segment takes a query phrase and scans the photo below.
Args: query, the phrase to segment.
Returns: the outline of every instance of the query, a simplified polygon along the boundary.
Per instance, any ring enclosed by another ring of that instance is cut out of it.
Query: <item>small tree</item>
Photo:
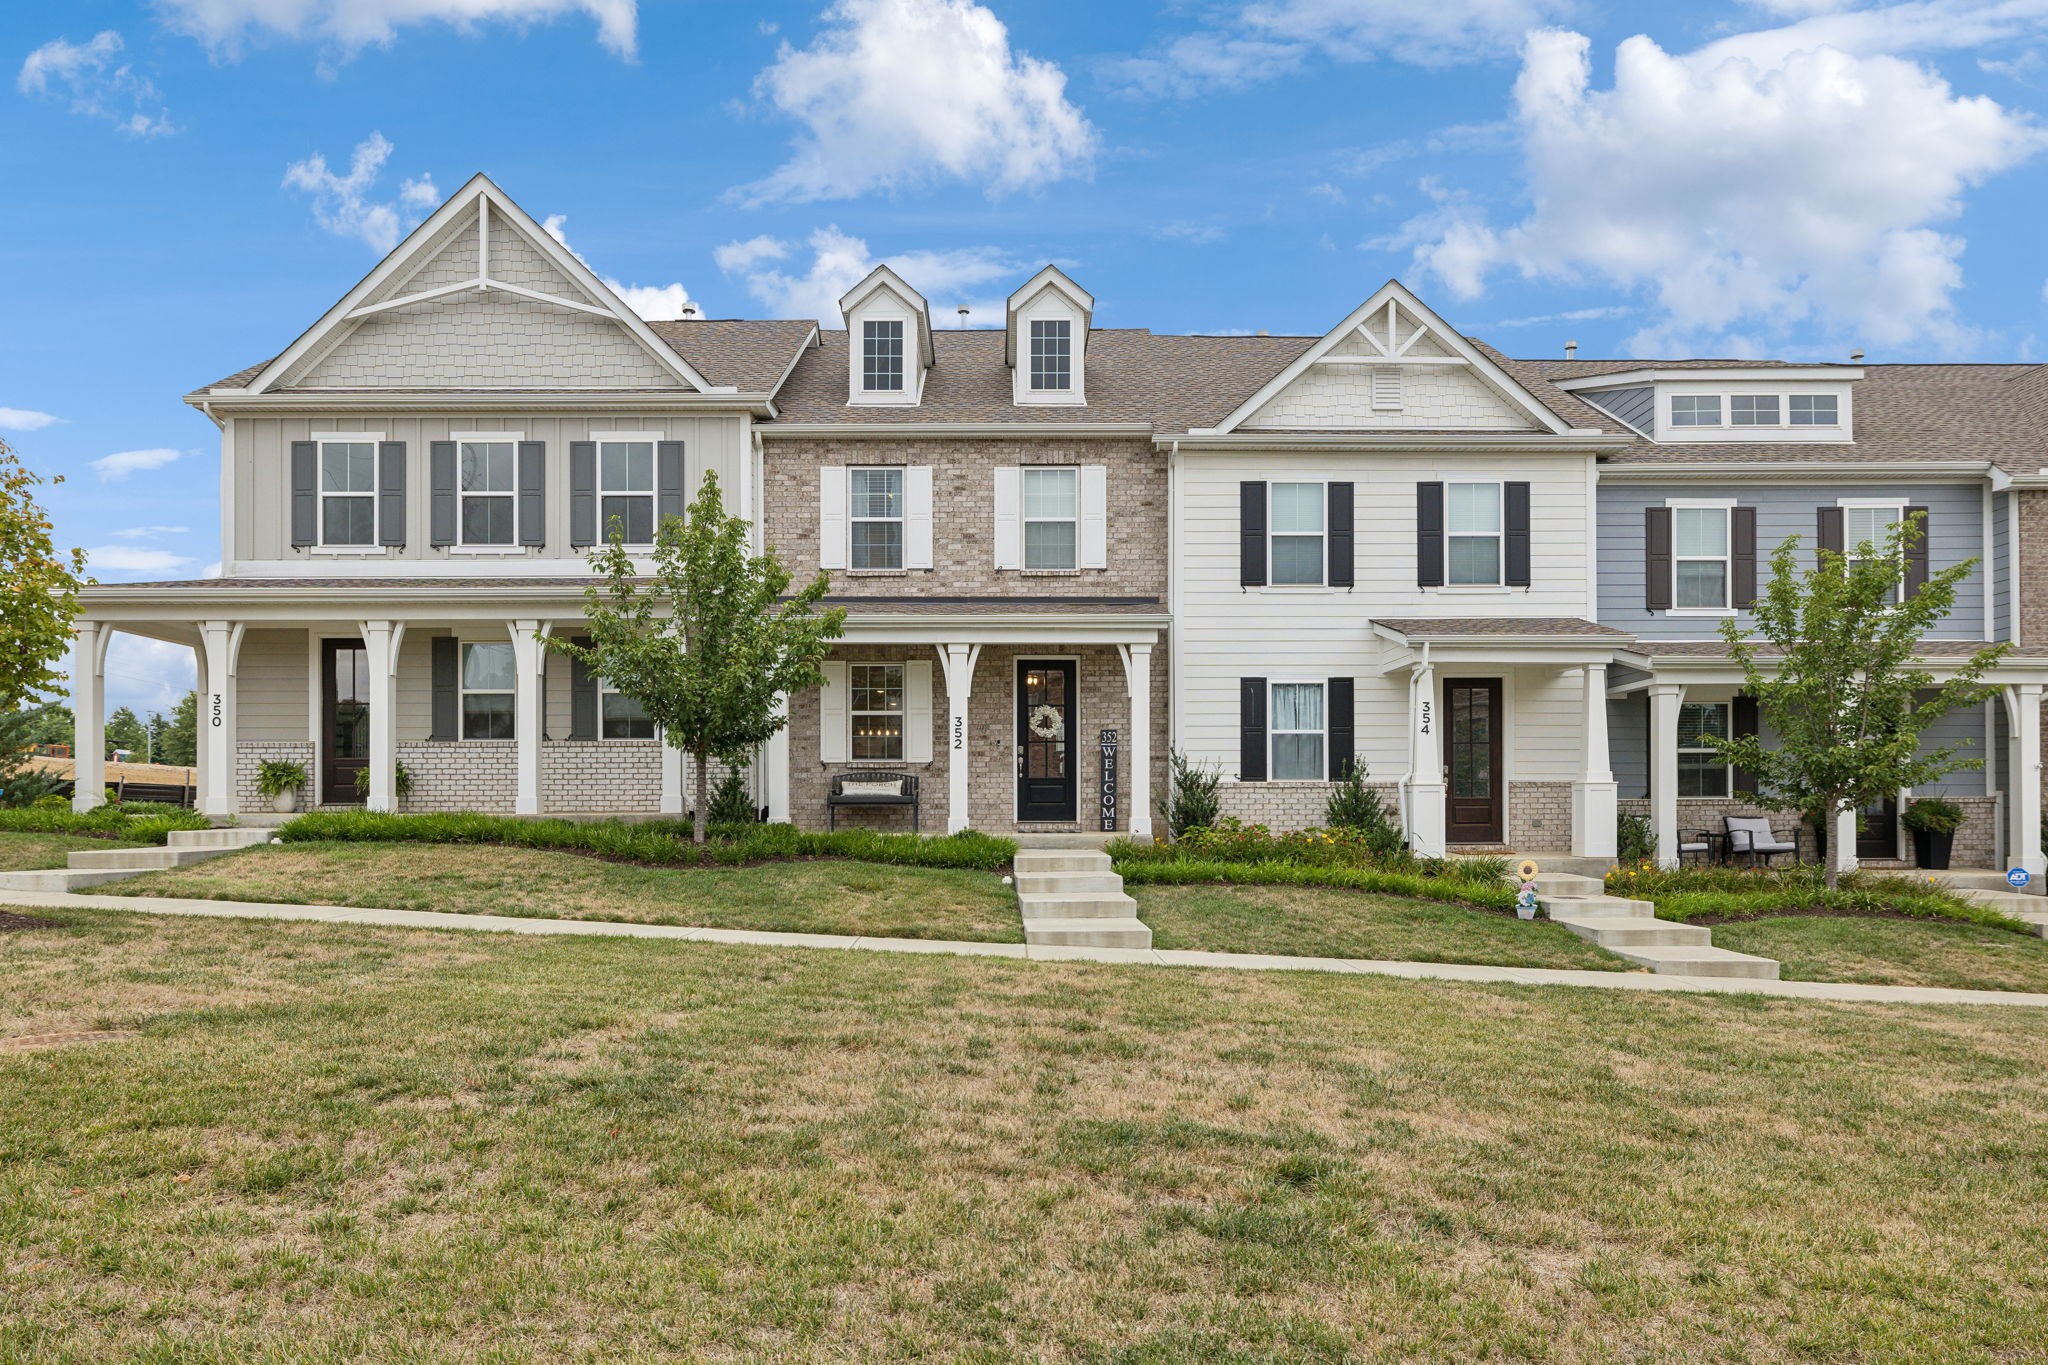
[[[196,691],[188,690],[176,704],[168,717],[156,713],[150,718],[158,724],[155,746],[155,761],[161,764],[188,767],[196,765],[198,739]]]
[[[749,522],[725,513],[715,476],[708,474],[686,518],[666,518],[657,531],[653,579],[641,582],[614,522],[607,545],[592,553],[591,564],[604,581],[586,590],[589,644],[550,636],[547,647],[581,661],[616,690],[638,701],[672,746],[691,754],[695,764],[694,840],[705,841],[710,804],[708,767],[714,759],[738,767],[788,721],[775,713],[776,695],[814,688],[823,681],[820,664],[844,629],[844,610],[820,610],[830,577],[822,573],[802,590],[785,598],[793,577],[772,553],[755,556],[748,549]]]
[[[1952,610],[1957,586],[1972,571],[1974,559],[1940,571],[1900,601],[1908,551],[1925,530],[1916,516],[1898,525],[1881,547],[1866,542],[1847,554],[1821,549],[1814,567],[1801,573],[1796,563],[1797,536],[1785,541],[1772,556],[1771,582],[1753,610],[1763,649],[1730,620],[1721,628],[1775,744],[1767,748],[1757,736],[1709,740],[1722,760],[1756,775],[1757,803],[1771,809],[1801,811],[1825,831],[1836,812],[1861,808],[1983,762],[1958,756],[1959,745],[1921,752],[1922,736],[1937,719],[1959,708],[1975,705],[1996,691],[1980,678],[2010,647],[1987,645],[1939,685],[1915,657],[1922,637]],[[1838,885],[1842,839],[1827,840],[1826,881],[1830,889]]]
[[[63,692],[60,664],[71,644],[77,592],[85,566],[85,552],[75,548],[62,554],[55,549],[49,516],[35,500],[35,490],[47,480],[22,465],[9,446],[0,441],[0,714],[13,714],[43,696]],[[59,475],[47,481],[53,485],[63,482]]]

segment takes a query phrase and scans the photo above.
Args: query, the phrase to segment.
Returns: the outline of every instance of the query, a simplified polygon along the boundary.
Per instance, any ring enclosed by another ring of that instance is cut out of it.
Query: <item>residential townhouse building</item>
[[[201,665],[203,808],[222,816],[253,810],[256,763],[287,756],[309,764],[319,800],[395,807],[394,764],[412,774],[406,807],[588,815],[683,813],[688,773],[636,706],[538,643],[581,628],[589,548],[612,523],[639,546],[715,472],[730,508],[801,577],[827,572],[848,631],[749,776],[766,816],[822,825],[832,779],[875,768],[919,777],[927,828],[1151,832],[1170,747],[1220,771],[1227,813],[1280,826],[1316,824],[1335,781],[1357,764],[1398,809],[1414,847],[1613,855],[1617,811],[1646,813],[1668,861],[1682,832],[1748,807],[1742,776],[1714,763],[1699,738],[1756,723],[1718,629],[1743,613],[1779,540],[1850,547],[1907,514],[1927,519],[1920,573],[1977,559],[1956,611],[1925,649],[1937,677],[1987,640],[2013,640],[1996,701],[1946,728],[1989,761],[1940,785],[1969,808],[1964,857],[2040,870],[2040,689],[2048,680],[2048,382],[2041,367],[1513,360],[1458,331],[1392,281],[1320,337],[1173,336],[1094,326],[1094,297],[1053,266],[1018,287],[999,329],[938,328],[913,282],[881,267],[841,300],[841,328],[789,321],[642,321],[492,183],[476,177],[287,350],[188,398],[222,428],[223,572],[214,580],[89,588],[79,626],[76,692],[87,754],[108,635],[125,630],[193,646]],[[1865,814],[1859,856],[1901,858],[1895,802]]]

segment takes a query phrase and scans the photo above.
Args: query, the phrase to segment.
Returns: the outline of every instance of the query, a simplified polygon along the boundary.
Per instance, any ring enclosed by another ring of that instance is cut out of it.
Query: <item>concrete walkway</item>
[[[1498,984],[1573,986],[1626,991],[1755,994],[1807,1000],[1933,1005],[1982,1004],[2048,1009],[2048,994],[1592,971],[1144,949],[881,938],[380,909],[26,891],[5,892],[5,902],[23,907],[99,909],[131,913],[303,921],[405,928],[675,940],[729,944],[1220,969],[1298,971]]]

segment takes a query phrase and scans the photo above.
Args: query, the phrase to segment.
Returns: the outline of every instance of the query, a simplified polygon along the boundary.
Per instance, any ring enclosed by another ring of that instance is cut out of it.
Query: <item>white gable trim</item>
[[[920,368],[929,368],[935,357],[928,301],[888,265],[878,265],[839,300],[839,309],[848,329],[850,342],[854,341],[851,324],[852,315],[876,292],[885,290],[895,295],[897,300],[912,314],[917,325],[917,358]]]
[[[243,393],[267,393],[306,357],[340,340],[360,319],[379,312],[468,290],[499,290],[552,305],[612,318],[625,328],[655,360],[699,393],[734,392],[713,386],[659,338],[605,284],[482,174],[478,174],[417,227],[343,298],[249,382]],[[439,242],[440,235],[475,205],[479,222],[479,277],[366,307],[364,301]],[[550,294],[490,278],[488,236],[494,207],[558,269],[602,305]]]
[[[1397,280],[1390,280],[1313,346],[1206,433],[1231,433],[1316,364],[1343,363],[1386,365],[1464,365],[1470,367],[1509,402],[1527,413],[1539,428],[1557,435],[1570,434],[1572,428],[1481,352],[1476,349]],[[1378,353],[1370,356],[1332,357],[1335,347],[1354,336],[1363,337]],[[1393,342],[1392,321],[1397,311],[1418,325],[1418,331],[1397,347]],[[1413,355],[1408,352],[1425,332],[1452,355],[1442,357]],[[1384,315],[1389,328],[1385,341],[1373,333],[1372,325]]]
[[[1010,295],[1006,302],[1006,364],[1015,368],[1018,362],[1017,325],[1019,312],[1033,302],[1040,294],[1049,290],[1064,298],[1079,316],[1080,330],[1084,334],[1091,328],[1095,298],[1056,266],[1048,264]]]

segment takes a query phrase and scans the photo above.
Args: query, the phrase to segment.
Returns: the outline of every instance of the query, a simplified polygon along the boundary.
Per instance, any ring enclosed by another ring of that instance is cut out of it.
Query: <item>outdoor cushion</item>
[[[886,780],[846,781],[840,785],[840,795],[852,797],[895,797],[903,795],[903,784],[901,779]]]
[[[1772,830],[1767,819],[1760,817],[1732,817],[1724,817],[1728,833],[1736,851],[1790,851],[1796,848],[1796,844],[1780,840]]]

